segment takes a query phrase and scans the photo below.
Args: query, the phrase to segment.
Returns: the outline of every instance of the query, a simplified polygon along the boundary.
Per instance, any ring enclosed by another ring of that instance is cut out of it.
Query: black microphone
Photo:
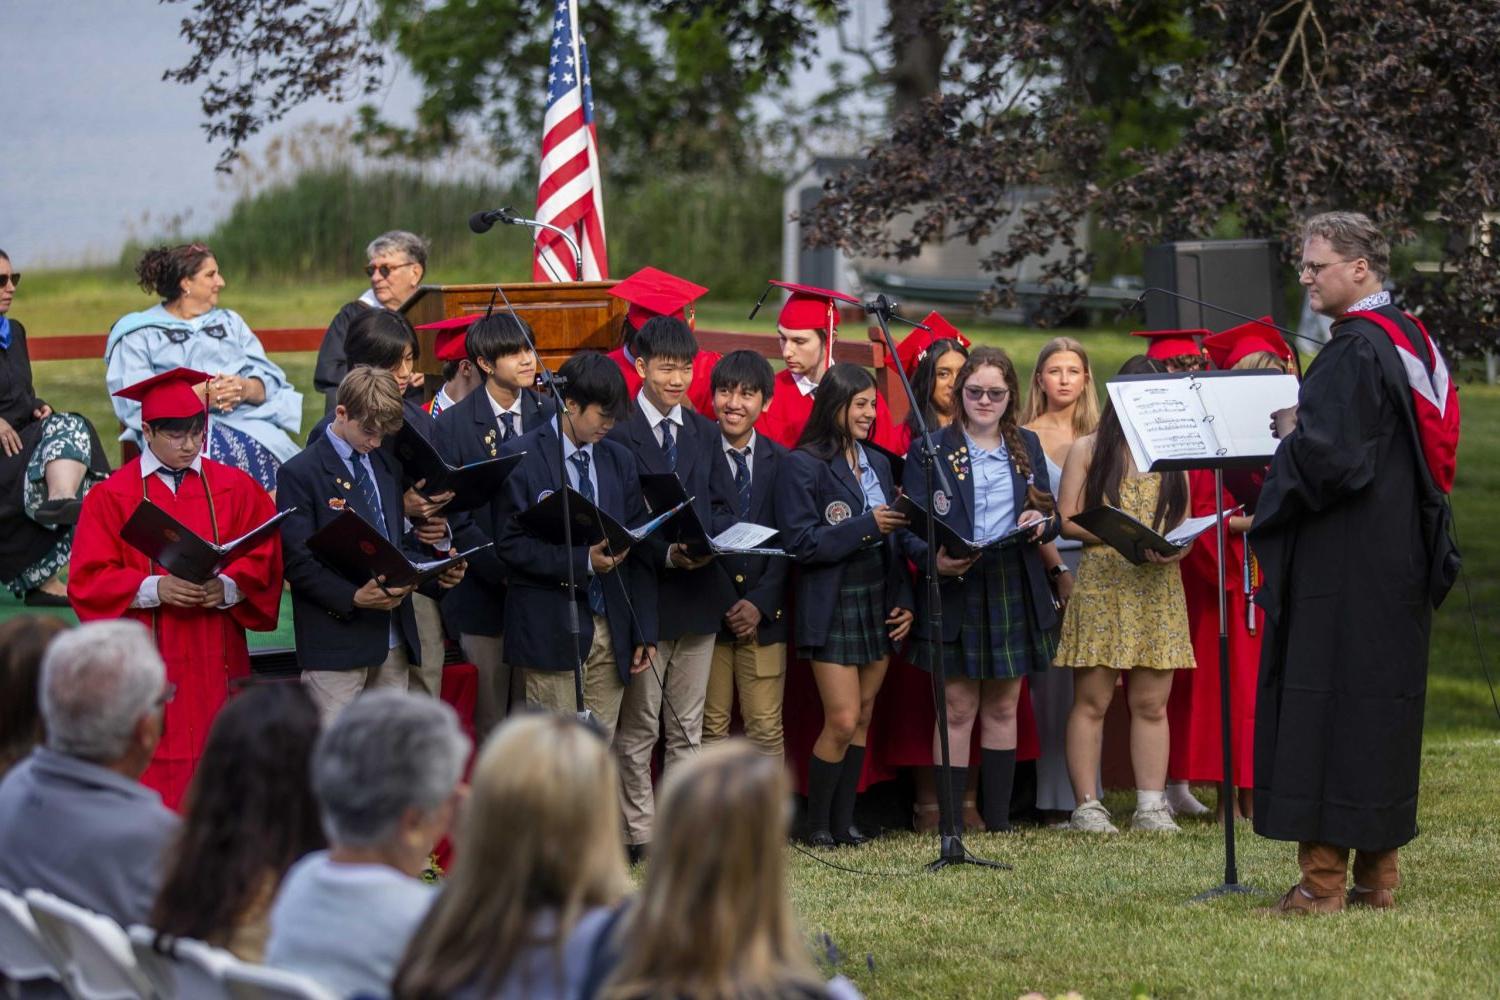
[[[510,224],[515,221],[514,213],[507,206],[497,209],[478,212],[470,216],[468,225],[472,232],[479,234],[487,233],[496,222]]]

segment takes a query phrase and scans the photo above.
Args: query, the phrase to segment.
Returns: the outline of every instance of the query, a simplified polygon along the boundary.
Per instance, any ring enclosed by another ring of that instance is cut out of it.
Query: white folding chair
[[[223,979],[223,969],[237,961],[231,953],[195,939],[177,938],[169,939],[169,954],[156,949],[157,931],[141,925],[133,925],[127,932],[139,966],[147,975],[162,1000],[229,1000],[230,995]]]
[[[43,938],[60,956],[65,986],[80,1000],[155,1000],[156,995],[150,981],[138,966],[128,937],[123,929],[110,918],[95,913],[40,890],[30,889],[25,892],[25,900]]]
[[[62,976],[59,959],[40,934],[35,921],[23,898],[0,888],[0,974],[6,981],[11,996],[22,996],[25,984],[51,981],[61,987]]]
[[[233,1000],[339,1000],[336,994],[317,982],[300,974],[265,966],[238,963],[224,972],[224,978]]]

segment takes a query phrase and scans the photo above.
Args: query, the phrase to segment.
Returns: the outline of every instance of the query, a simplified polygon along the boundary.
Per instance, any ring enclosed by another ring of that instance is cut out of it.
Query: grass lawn
[[[935,840],[895,833],[862,851],[834,854],[836,862],[895,877],[849,874],[792,854],[792,893],[807,933],[828,936],[843,957],[838,967],[870,997],[1012,997],[1036,989],[1053,996],[1073,988],[1090,997],[1289,996],[1499,996],[1500,825],[1500,732],[1477,657],[1463,582],[1434,619],[1420,818],[1422,834],[1403,854],[1404,883],[1398,911],[1283,921],[1254,913],[1297,878],[1291,845],[1261,840],[1240,827],[1240,879],[1266,894],[1190,905],[1187,898],[1221,880],[1222,836],[1213,824],[1189,824],[1177,838],[1135,834],[1093,839],[1050,830],[969,837],[971,851],[1014,863],[1012,873],[963,868],[935,875],[915,874],[937,853]],[[1454,501],[1478,633],[1492,657],[1500,627],[1500,535],[1490,527],[1500,519],[1500,389],[1471,384],[1463,389],[1465,431]],[[35,335],[102,331],[123,312],[150,303],[121,279],[93,273],[66,275],[30,274],[12,313]],[[224,302],[259,327],[320,325],[360,287],[354,284],[229,290]],[[115,426],[102,392],[102,361],[38,363],[38,389],[56,408],[84,411],[104,433]],[[979,326],[969,332],[1011,350],[1025,378],[1046,333]],[[1111,330],[1081,333],[1102,380],[1139,344]],[[771,328],[743,321],[749,304],[721,302],[699,311],[704,328]],[[310,386],[311,354],[277,356],[297,385]],[[290,645],[289,608],[278,632],[254,637],[254,646]],[[1130,810],[1129,796],[1110,796],[1116,815]],[[0,596],[0,615],[15,613],[16,602]],[[308,401],[306,428],[315,417],[315,403]]]

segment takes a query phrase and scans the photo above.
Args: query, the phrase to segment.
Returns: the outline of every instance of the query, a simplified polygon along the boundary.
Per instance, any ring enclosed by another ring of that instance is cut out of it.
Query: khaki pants
[[[318,710],[325,728],[350,704],[364,691],[380,688],[389,688],[404,691],[408,690],[409,660],[404,643],[399,643],[390,649],[387,657],[379,666],[363,669],[302,671],[301,681]]]
[[[650,771],[653,751],[663,726],[663,690],[670,705],[665,718],[666,746],[664,770],[695,753],[701,745],[706,692],[715,636],[696,635],[659,643],[654,666],[634,675],[626,688],[613,745],[621,773],[621,802],[628,844],[649,843],[655,803]]]
[[[603,616],[593,615],[593,639],[583,666],[584,706],[592,713],[603,730],[606,741],[612,739],[619,719],[624,687],[619,678],[608,622]],[[523,670],[525,699],[531,705],[561,714],[573,714],[576,710],[576,698],[572,671],[542,671],[527,668]]]
[[[445,656],[444,633],[438,601],[416,592],[411,595],[413,609],[417,627],[420,663],[409,665],[409,690],[426,694],[433,697],[440,697]]]
[[[474,722],[477,740],[482,741],[488,733],[506,717],[512,704],[518,704],[522,695],[517,695],[513,689],[521,679],[521,671],[513,672],[503,658],[502,636],[488,636],[464,633],[460,636],[459,643],[466,660],[477,668],[477,689]]]
[[[1311,896],[1322,898],[1344,895],[1346,889],[1346,878],[1350,849],[1320,842],[1301,842],[1298,846],[1298,859],[1302,874],[1301,886]],[[1382,851],[1354,851],[1353,876],[1355,885],[1367,890],[1395,889],[1399,883],[1398,848]]]
[[[783,754],[783,706],[786,665],[786,645],[782,643],[761,646],[754,643],[718,641],[714,646],[705,702],[702,735],[703,744],[713,744],[728,737],[734,699],[737,691],[746,736],[762,754],[780,758]]]

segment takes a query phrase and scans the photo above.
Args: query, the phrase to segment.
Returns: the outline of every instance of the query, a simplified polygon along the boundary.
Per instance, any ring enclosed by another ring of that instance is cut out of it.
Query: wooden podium
[[[607,352],[617,347],[627,305],[624,301],[607,293],[616,281],[562,283],[550,282],[508,283],[501,286],[505,297],[494,296],[495,310],[503,310],[507,298],[517,315],[531,327],[538,351],[546,365],[554,370],[577,350],[592,348]],[[414,326],[463,315],[482,316],[490,305],[496,286],[492,284],[422,285],[400,308]],[[434,354],[435,331],[417,330],[422,353],[417,369],[434,377],[426,380],[429,398],[437,391],[442,365]]]

